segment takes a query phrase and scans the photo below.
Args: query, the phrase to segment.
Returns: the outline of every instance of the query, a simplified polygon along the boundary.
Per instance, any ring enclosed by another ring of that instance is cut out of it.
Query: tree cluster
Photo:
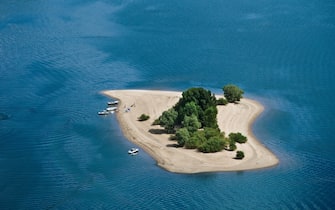
[[[174,139],[176,139],[179,146],[189,149],[197,149],[201,152],[208,153],[220,151],[224,149],[231,150],[236,150],[236,142],[243,143],[246,141],[246,137],[239,133],[235,134],[230,134],[229,137],[225,137],[225,133],[221,132],[217,124],[217,115],[218,111],[216,106],[219,104],[226,104],[227,102],[225,99],[217,100],[215,96],[208,90],[201,88],[190,88],[182,93],[182,98],[178,101],[174,107],[162,113],[162,115],[153,123],[163,126],[167,133],[174,134]]]
[[[198,120],[201,124],[201,127],[213,127],[213,126],[217,127],[217,123],[216,116],[217,115],[216,100],[215,96],[208,90],[201,88],[190,88],[182,93],[182,97],[177,103],[174,107],[174,109],[178,114],[176,121],[176,125],[181,125],[184,120],[186,116],[194,115]]]

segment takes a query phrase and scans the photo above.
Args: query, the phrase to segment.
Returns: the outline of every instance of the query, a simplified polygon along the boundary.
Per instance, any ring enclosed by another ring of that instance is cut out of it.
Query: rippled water
[[[226,209],[334,209],[335,169],[335,144],[332,138],[335,124],[333,108],[335,72],[335,4],[332,0],[318,1],[244,1],[174,1],[160,2],[147,0],[143,1],[93,1],[73,0],[69,1],[0,1],[0,209]],[[276,167],[254,171],[198,174],[188,175],[170,173],[156,166],[154,160],[142,151],[137,157],[129,157],[126,152],[132,145],[122,134],[114,116],[101,117],[96,115],[97,111],[104,108],[107,99],[98,93],[105,89],[145,89],[182,90],[194,86],[202,86],[221,94],[221,87],[228,83],[234,83],[242,87],[248,95],[262,102],[267,107],[254,126],[255,135],[280,158],[280,164]]]

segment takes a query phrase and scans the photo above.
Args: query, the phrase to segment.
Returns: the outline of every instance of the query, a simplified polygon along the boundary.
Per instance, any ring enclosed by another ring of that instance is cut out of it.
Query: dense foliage
[[[173,108],[172,108],[168,110],[163,112],[163,113],[159,119],[159,122],[161,126],[163,126],[168,133],[172,133],[174,132],[175,124],[178,114]]]
[[[241,98],[244,93],[245,92],[238,87],[234,85],[227,85],[223,87],[224,95],[228,102],[230,103],[234,103],[238,101],[240,101]]]
[[[201,152],[209,153],[213,152],[217,152],[225,149],[233,151],[236,150],[236,142],[243,143],[247,140],[245,137],[239,133],[235,134],[230,134],[228,139],[222,131],[221,132],[217,124],[217,117],[218,111],[216,106],[219,104],[227,104],[227,100],[225,99],[216,100],[215,96],[208,90],[201,88],[190,88],[182,93],[182,98],[176,103],[174,107],[162,113],[162,115],[153,123],[156,125],[161,125],[169,133],[176,133],[173,137],[178,143],[179,146],[189,149],[197,149]]]
[[[191,133],[193,133],[198,130],[201,126],[201,124],[198,119],[193,113],[191,116],[185,115],[184,120],[183,119],[182,124],[183,128],[185,128]]]
[[[180,128],[176,133],[176,135],[175,135],[179,146],[184,146],[187,141],[189,141],[190,137],[190,134],[188,130],[186,129],[188,128]]]
[[[223,150],[225,146],[227,143],[227,139],[225,138],[225,134],[220,132],[221,131],[217,128],[212,128],[208,127],[203,130],[199,131],[196,132],[201,133],[203,132],[203,135],[205,140],[201,140],[203,141],[199,142],[198,149],[199,151],[207,153],[212,152],[217,152]]]
[[[174,107],[178,114],[178,116],[176,120],[176,125],[181,125],[183,120],[184,120],[185,116],[189,116],[193,114],[197,117],[202,126],[206,126],[206,124],[217,124],[216,115],[211,119],[205,119],[205,113],[207,109],[211,108],[216,110],[217,113],[216,103],[216,99],[215,97],[211,92],[211,91],[203,89],[204,88],[190,88],[182,93],[182,97],[177,103]]]
[[[221,151],[224,147],[224,143],[225,145],[224,139],[223,139],[218,136],[215,136],[208,139],[203,144],[199,145],[198,150],[205,153],[211,153]]]

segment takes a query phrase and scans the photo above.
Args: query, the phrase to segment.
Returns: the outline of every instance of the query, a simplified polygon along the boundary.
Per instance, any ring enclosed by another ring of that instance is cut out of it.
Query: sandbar
[[[156,160],[159,166],[171,172],[182,173],[191,173],[250,170],[265,168],[277,165],[279,161],[276,156],[259,141],[254,135],[251,129],[252,124],[257,117],[265,109],[260,103],[254,100],[244,98],[237,104],[229,104],[225,106],[217,106],[218,110],[217,120],[220,130],[225,132],[227,136],[230,132],[240,132],[249,139],[245,144],[237,144],[237,150],[241,150],[245,153],[245,158],[241,160],[234,159],[237,151],[224,151],[213,153],[201,153],[194,149],[188,149],[175,147],[176,142],[169,139],[170,135],[163,132],[163,128],[158,125],[152,125],[153,121],[159,117],[162,113],[175,105],[182,95],[183,92],[154,90],[107,90],[100,92],[109,97],[120,100],[119,109],[116,115],[122,131],[126,138],[144,150]],[[150,119],[146,121],[138,121],[138,117],[142,114],[150,115]]]

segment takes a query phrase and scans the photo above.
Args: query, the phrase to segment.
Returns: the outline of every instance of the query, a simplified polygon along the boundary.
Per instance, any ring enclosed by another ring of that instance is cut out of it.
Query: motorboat
[[[117,107],[108,107],[107,106],[106,111],[111,111],[109,112],[113,111],[116,111],[117,109]]]
[[[109,105],[116,105],[120,102],[117,100],[113,101],[110,101],[106,103]]]
[[[98,115],[107,115],[111,113],[115,113],[113,112],[117,111],[118,108],[116,107],[107,107],[107,108],[103,110],[98,112]]]
[[[110,112],[106,110],[102,110],[104,111],[100,111],[99,110],[98,115],[108,115]]]
[[[128,150],[128,154],[133,155],[134,155],[138,154],[139,150],[138,148],[130,148],[132,149]]]

